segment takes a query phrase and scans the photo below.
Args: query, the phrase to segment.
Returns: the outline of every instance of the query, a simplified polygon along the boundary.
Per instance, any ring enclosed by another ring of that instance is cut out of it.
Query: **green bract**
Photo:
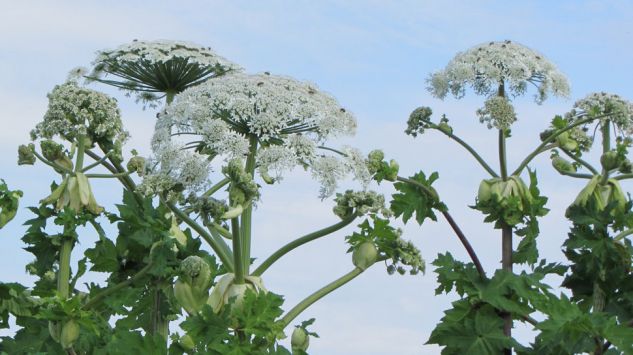
[[[291,338],[291,345],[293,352],[301,351],[305,352],[309,346],[309,336],[306,330],[300,327],[296,327],[293,331]]]
[[[182,261],[180,268],[180,275],[174,286],[174,295],[182,307],[190,314],[194,314],[200,310],[206,303],[209,296],[209,290],[211,286],[212,276],[209,264],[203,259],[197,256],[190,256]]]
[[[226,304],[227,305],[233,298],[233,307],[240,308],[246,291],[248,289],[257,292],[267,292],[260,277],[252,276],[246,276],[244,284],[235,284],[235,275],[232,273],[228,273],[219,279],[213,288],[207,302],[216,313],[220,312]]]
[[[378,251],[376,247],[373,242],[365,242],[356,247],[353,252],[352,256],[353,264],[362,270],[364,270],[371,266],[377,261],[378,257]]]

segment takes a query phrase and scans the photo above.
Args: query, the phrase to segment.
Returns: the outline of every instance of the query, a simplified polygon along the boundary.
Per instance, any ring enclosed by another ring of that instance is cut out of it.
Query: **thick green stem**
[[[242,242],[242,256],[243,268],[245,275],[249,274],[250,263],[251,245],[252,223],[252,202],[243,212],[240,217],[240,222]],[[253,179],[256,163],[256,157],[258,141],[256,135],[251,135],[249,138],[249,151],[246,162],[245,170]]]
[[[200,235],[210,246],[221,261],[228,271],[233,271],[233,256],[228,246],[221,238],[215,238],[206,231],[204,227],[201,226],[179,209],[172,203],[165,203],[165,205],[181,220]]]
[[[234,280],[235,284],[242,284],[245,282],[244,267],[241,242],[240,227],[238,218],[232,218],[231,221],[231,230],[233,235],[232,240],[235,281]]]
[[[307,308],[328,294],[355,278],[363,272],[363,270],[357,267],[351,271],[320,289],[307,297],[289,311],[281,318],[281,322],[284,328],[290,324],[297,316]]]
[[[59,261],[59,265],[58,284],[57,286],[60,297],[65,300],[69,297],[70,267],[70,262],[73,243],[72,239],[64,232],[64,239],[62,243],[60,252]]]
[[[107,297],[131,285],[141,278],[147,274],[151,267],[151,264],[148,264],[132,277],[113,286],[105,289],[101,292],[92,298],[82,307],[84,310],[88,310],[96,306]]]
[[[59,270],[58,275],[57,290],[61,298],[65,300],[70,296],[70,264],[73,245],[73,239],[71,235],[71,227],[65,225],[64,229],[63,238],[59,255]],[[77,152],[75,164],[75,172],[80,172],[83,166],[85,147],[85,136],[80,134],[77,138]]]
[[[611,150],[610,133],[610,120],[605,120],[602,124],[601,130],[602,136],[602,152],[603,154]],[[609,177],[609,171],[604,168],[602,168],[600,184],[603,185],[607,184]]]
[[[353,214],[337,223],[322,229],[293,240],[276,251],[263,262],[252,274],[254,276],[260,276],[273,264],[284,255],[298,247],[339,230],[347,226],[357,218],[357,214]]]
[[[626,237],[627,236],[633,234],[633,228],[631,229],[629,229],[620,233],[616,236],[614,238],[615,241],[619,241]]]
[[[513,235],[512,231],[512,227],[504,225],[502,228],[502,269],[511,273],[513,272],[512,261],[512,254],[513,250],[512,239]],[[498,143],[500,171],[501,177],[505,182],[508,178],[507,167],[506,138],[506,129],[499,129]],[[512,315],[506,312],[503,316],[504,325],[503,330],[505,336],[511,337],[513,324],[512,319]],[[499,85],[498,94],[499,97],[505,97],[505,90],[504,83],[502,80]],[[512,348],[508,348],[503,350],[506,355],[512,355]]]
[[[176,92],[171,91],[167,91],[165,94],[166,104],[168,105],[172,103],[174,98],[176,94]]]

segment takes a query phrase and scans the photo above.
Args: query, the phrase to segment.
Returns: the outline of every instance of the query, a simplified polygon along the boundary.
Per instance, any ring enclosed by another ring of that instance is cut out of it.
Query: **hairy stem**
[[[181,220],[200,235],[209,245],[221,261],[228,271],[233,271],[234,268],[233,263],[233,255],[228,247],[221,238],[215,238],[209,234],[206,230],[178,208],[172,203],[168,202],[164,204]]]
[[[234,268],[235,280],[235,284],[242,284],[245,282],[244,267],[242,252],[241,240],[240,231],[240,227],[238,218],[232,218],[231,221],[231,230],[233,235],[232,242]]]
[[[324,236],[328,235],[347,226],[357,218],[356,213],[335,224],[293,240],[276,251],[263,262],[260,266],[256,268],[252,274],[254,276],[260,276],[272,265],[283,256],[289,252],[300,246]]]
[[[357,267],[351,271],[308,296],[289,311],[281,318],[281,322],[284,328],[290,324],[297,316],[307,308],[328,294],[355,278],[363,272],[363,270]]]
[[[242,241],[242,258],[243,268],[245,275],[249,275],[251,248],[252,218],[252,211],[253,207],[251,203],[244,210],[240,217],[240,224]],[[249,138],[249,151],[245,165],[245,170],[253,179],[256,163],[256,156],[258,143],[257,136],[251,135]]]
[[[443,215],[466,250],[482,279],[485,279],[486,277],[485,271],[477,255],[472,246],[465,235],[455,221],[448,211],[442,211]]]

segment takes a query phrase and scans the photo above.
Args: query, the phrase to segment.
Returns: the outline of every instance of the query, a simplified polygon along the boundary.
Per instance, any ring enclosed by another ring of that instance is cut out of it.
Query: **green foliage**
[[[406,224],[415,213],[416,222],[420,225],[428,218],[434,221],[438,220],[437,219],[433,210],[444,211],[446,207],[439,199],[431,184],[438,179],[439,175],[435,172],[427,178],[423,172],[419,172],[408,178],[418,184],[414,184],[405,182],[398,182],[393,185],[398,192],[392,196],[391,208],[397,218],[401,216]]]

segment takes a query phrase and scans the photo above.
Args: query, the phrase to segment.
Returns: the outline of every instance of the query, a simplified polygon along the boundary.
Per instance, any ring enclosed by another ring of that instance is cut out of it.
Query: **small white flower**
[[[522,45],[509,41],[491,42],[476,46],[464,52],[458,53],[443,70],[433,73],[427,81],[429,85],[428,89],[436,97],[443,99],[449,92],[459,98],[464,96],[466,87],[471,86],[477,94],[489,96],[495,94],[500,84],[504,84],[506,90],[514,96],[519,96],[525,93],[529,83],[537,86],[538,92],[535,98],[537,103],[542,103],[550,92],[555,96],[568,97],[570,89],[567,79],[553,64],[540,54]]]

